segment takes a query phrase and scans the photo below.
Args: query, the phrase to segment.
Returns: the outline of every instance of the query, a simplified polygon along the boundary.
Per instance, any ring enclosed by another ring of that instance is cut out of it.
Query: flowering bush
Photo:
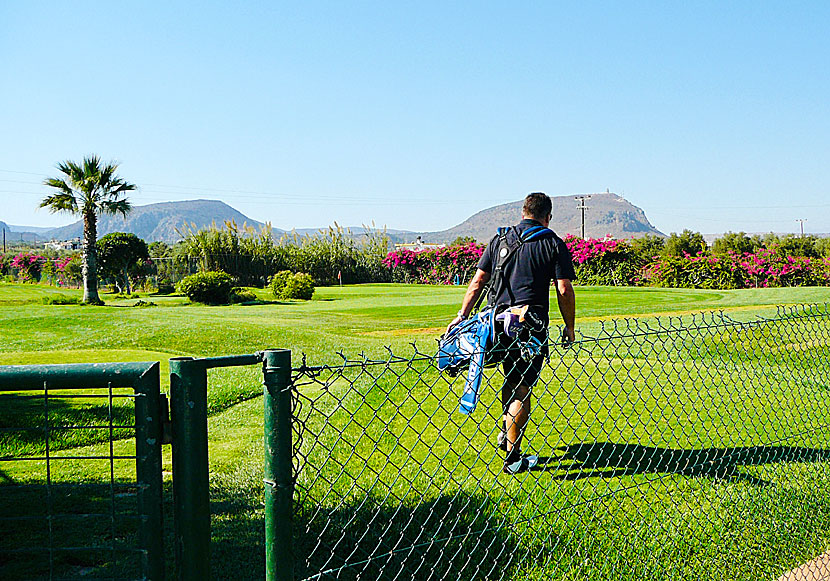
[[[783,255],[775,245],[770,248],[760,248],[754,253],[730,254],[736,272],[740,275],[743,286],[747,288],[797,286],[812,286],[825,285],[830,283],[827,259]]]
[[[644,268],[642,272],[642,281],[652,286],[675,288],[733,289],[744,287],[740,275],[735,268],[734,262],[724,255],[719,256],[701,253],[694,255],[685,253],[679,256],[673,255],[658,257]]]
[[[22,282],[37,282],[40,278],[41,271],[46,260],[43,256],[26,252],[21,252],[14,257],[11,262],[11,266],[18,270],[18,279]]]
[[[576,272],[578,281],[583,284],[598,285],[634,285],[639,281],[641,268],[645,265],[627,240],[614,239],[609,236],[604,238],[596,239],[583,239],[568,234],[564,240],[571,254]]]
[[[462,283],[467,281],[474,271],[483,252],[485,246],[473,242],[419,251],[404,249],[389,252],[382,263],[391,270],[393,282],[402,282],[426,284],[454,284],[456,278]]]
[[[644,269],[643,278],[646,283],[654,286],[669,287],[724,289],[827,285],[830,281],[830,260],[798,256],[784,256],[775,248],[760,248],[755,252],[738,253],[733,251],[723,254],[699,253],[693,256],[688,254],[680,256],[658,258]]]
[[[75,254],[57,259],[55,263],[57,278],[57,284],[60,286],[79,286],[82,281],[82,258],[80,254]]]

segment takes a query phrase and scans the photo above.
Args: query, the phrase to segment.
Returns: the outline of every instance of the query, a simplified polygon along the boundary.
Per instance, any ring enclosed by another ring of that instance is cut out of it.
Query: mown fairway
[[[301,475],[304,509],[300,522],[311,531],[297,536],[298,546],[311,553],[318,533],[330,545],[346,530],[350,539],[326,555],[314,554],[311,565],[324,567],[365,557],[365,546],[389,549],[467,531],[489,530],[485,535],[452,543],[446,551],[427,546],[389,560],[400,579],[450,568],[464,578],[483,578],[492,565],[516,579],[757,578],[760,569],[766,577],[826,546],[830,527],[830,494],[824,457],[827,433],[798,434],[803,426],[828,425],[826,371],[813,361],[827,361],[826,335],[802,344],[797,336],[816,330],[797,325],[750,333],[712,333],[659,350],[638,340],[622,341],[609,354],[591,341],[569,352],[555,353],[539,387],[528,448],[557,459],[550,469],[513,480],[499,475],[500,461],[491,443],[497,425],[499,373],[491,369],[477,414],[468,418],[454,412],[463,379],[450,382],[424,362],[405,372],[335,376],[326,391],[314,384],[301,387],[307,431],[302,452],[310,463]],[[423,353],[434,353],[435,339],[460,304],[463,288],[378,285],[318,289],[314,301],[223,307],[198,307],[176,297],[141,297],[158,307],[132,307],[136,299],[113,301],[106,307],[43,305],[44,295],[78,293],[24,285],[0,285],[0,364],[162,360],[179,355],[205,356],[255,352],[267,347],[292,349],[295,365],[304,351],[310,364],[340,363],[339,350],[350,356],[387,357],[385,346],[408,358],[413,340]],[[209,393],[213,518],[213,566],[216,579],[263,577],[261,399],[261,376],[253,367],[211,371]],[[603,319],[660,313],[686,317],[694,311],[721,309],[742,321],[775,313],[774,304],[828,302],[830,290],[821,288],[720,291],[577,288],[579,331],[596,337]],[[39,468],[0,462],[0,482],[39,479]],[[57,480],[94,479],[103,466],[69,461]],[[0,441],[0,453],[39,453],[38,442],[9,437]],[[58,444],[83,454],[102,450],[94,431],[85,443],[68,437]],[[729,462],[701,469],[700,450],[728,450]],[[67,418],[96,413],[96,402],[76,399],[66,410]],[[33,411],[18,405],[0,408],[0,428]],[[482,569],[467,564],[467,554],[490,564]],[[775,443],[749,456],[739,448]],[[116,453],[130,451],[129,439],[116,443]],[[504,546],[514,546],[523,559],[514,559]],[[514,526],[492,528],[493,518]],[[363,576],[378,576],[373,564]],[[129,465],[115,467],[129,476]],[[360,492],[378,483],[365,498]]]

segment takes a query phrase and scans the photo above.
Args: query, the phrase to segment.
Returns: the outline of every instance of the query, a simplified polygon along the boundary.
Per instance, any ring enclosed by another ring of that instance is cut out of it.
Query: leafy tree
[[[823,237],[817,239],[814,245],[816,252],[823,257],[830,257],[830,237]]]
[[[812,235],[803,236],[788,235],[778,239],[777,248],[777,253],[782,256],[788,256],[814,258],[818,258],[822,255],[816,247],[817,237]]]
[[[103,304],[98,294],[97,263],[97,219],[100,214],[120,214],[124,216],[131,210],[131,203],[124,197],[126,192],[135,190],[136,186],[117,176],[116,172],[118,165],[114,163],[102,164],[98,156],[93,155],[85,158],[81,164],[69,160],[56,165],[63,177],[45,179],[44,184],[58,191],[42,199],[40,207],[48,208],[52,213],[65,212],[82,217],[84,226],[82,254],[82,268],[84,289],[83,302],[89,304]]]
[[[169,245],[162,241],[155,241],[150,243],[147,247],[150,257],[155,258],[171,258],[173,254],[172,248]]]
[[[734,233],[730,231],[714,241],[712,248],[714,253],[719,254],[726,254],[731,251],[740,254],[753,253],[764,244],[760,237],[756,235],[752,237],[743,232]]]
[[[665,246],[665,239],[661,236],[647,234],[641,237],[631,239],[629,243],[631,250],[641,264],[644,265],[652,262],[653,258],[663,253]]]
[[[684,229],[682,234],[672,233],[666,241],[663,254],[666,256],[682,256],[686,253],[693,256],[707,249],[707,245],[703,236],[701,233]]]
[[[97,242],[97,247],[100,269],[103,275],[115,279],[119,292],[130,293],[130,274],[135,275],[141,273],[146,262],[150,257],[147,245],[144,240],[131,233],[115,232],[105,236]]]
[[[448,246],[464,246],[470,244],[477,244],[475,237],[469,236],[459,236]]]

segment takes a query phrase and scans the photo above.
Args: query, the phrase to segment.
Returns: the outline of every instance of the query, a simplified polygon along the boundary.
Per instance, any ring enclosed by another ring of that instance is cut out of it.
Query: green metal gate
[[[0,567],[3,579],[134,579],[161,580],[164,576],[161,449],[166,402],[160,393],[159,362],[130,363],[0,366],[0,530]]]

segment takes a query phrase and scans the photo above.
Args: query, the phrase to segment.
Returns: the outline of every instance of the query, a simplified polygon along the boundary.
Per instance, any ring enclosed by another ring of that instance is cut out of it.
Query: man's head
[[[526,219],[532,219],[537,221],[547,227],[551,219],[552,205],[550,197],[543,193],[539,192],[535,192],[530,194],[525,198],[522,210],[522,217]]]

